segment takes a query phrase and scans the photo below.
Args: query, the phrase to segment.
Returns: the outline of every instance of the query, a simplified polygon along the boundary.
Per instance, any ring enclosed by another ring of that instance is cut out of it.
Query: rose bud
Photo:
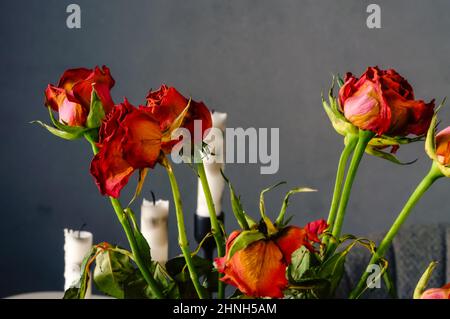
[[[432,288],[427,290],[421,295],[420,299],[450,299],[450,283],[440,288]]]
[[[99,132],[99,141],[98,143],[99,151],[92,161],[90,171],[94,177],[100,191],[104,195],[108,195],[117,198],[121,190],[128,182],[129,178],[136,169],[153,168],[157,162],[161,151],[161,132],[159,127],[159,123],[151,113],[144,110],[135,108],[126,100],[122,104],[115,106],[113,110],[102,123]]]
[[[450,126],[444,129],[436,134],[437,114],[435,114],[432,119],[427,135],[425,143],[425,149],[427,154],[433,161],[433,167],[437,168],[443,176],[450,177]]]
[[[163,144],[162,146],[165,153],[170,153],[172,148],[178,141],[171,140],[171,132],[174,128],[181,127],[188,129],[192,138],[198,138],[195,142],[197,143],[202,141],[204,132],[212,127],[212,122],[211,113],[203,102],[190,101],[178,92],[175,88],[167,86],[163,84],[158,90],[149,92],[147,98],[147,106],[144,108],[148,108],[153,115],[159,120],[161,130],[163,133]],[[194,127],[194,120],[201,120],[201,136],[195,136]],[[182,116],[182,121],[175,127],[173,127],[174,122]],[[189,103],[189,106],[187,110],[186,109]]]
[[[109,68],[103,65],[102,69],[97,67],[93,70],[84,68],[70,69],[64,72],[57,86],[49,85],[45,91],[45,104],[53,110],[59,113],[59,121],[65,125],[86,127],[86,121],[90,111],[92,92],[94,90],[103,107],[103,116],[108,113],[113,108],[114,104],[110,95],[110,90],[114,85],[114,80],[110,74]]]
[[[439,163],[445,166],[449,166],[450,162],[450,126],[439,132],[436,136],[436,151],[437,159]]]
[[[345,118],[353,124],[363,130],[370,130],[378,135],[399,136],[406,136],[410,134],[419,135],[425,134],[430,124],[434,111],[434,100],[428,103],[421,100],[415,100],[413,89],[408,82],[393,69],[385,70],[381,70],[377,67],[369,67],[365,73],[358,79],[350,73],[346,75],[344,84],[339,91],[339,102],[341,110],[344,114]]]
[[[234,286],[247,296],[256,297],[266,297],[279,298],[283,297],[283,291],[287,288],[288,282],[285,274],[287,266],[291,263],[291,256],[294,251],[303,246],[307,247],[309,250],[314,251],[313,244],[324,229],[321,225],[326,225],[326,221],[317,221],[314,225],[310,224],[303,228],[293,226],[289,226],[280,230],[275,230],[273,235],[269,235],[258,230],[235,231],[229,237],[226,244],[226,253],[224,257],[215,259],[215,264],[218,271],[225,275],[220,279],[228,284]],[[268,228],[274,228],[274,225],[269,222]],[[310,230],[317,233],[309,233]]]

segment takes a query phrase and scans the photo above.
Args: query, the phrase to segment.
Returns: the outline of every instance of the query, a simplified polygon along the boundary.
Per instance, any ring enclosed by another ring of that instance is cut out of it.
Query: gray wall
[[[35,119],[47,120],[47,112],[43,105],[43,91],[47,83],[55,83],[64,69],[80,66],[109,65],[117,82],[112,94],[117,103],[126,96],[135,104],[142,102],[149,88],[156,88],[163,82],[173,85],[186,94],[205,101],[212,108],[229,113],[229,127],[280,127],[280,171],[275,175],[260,175],[258,165],[228,165],[226,171],[243,199],[247,212],[257,215],[259,190],[277,181],[287,180],[291,186],[304,185],[318,188],[320,193],[296,196],[289,209],[297,225],[326,216],[338,157],[342,148],[342,139],[333,131],[321,107],[320,92],[328,88],[332,73],[352,71],[358,75],[368,65],[394,67],[412,83],[418,97],[428,100],[434,97],[439,100],[450,92],[449,1],[377,1],[382,7],[382,29],[370,30],[365,27],[367,1],[293,1],[99,1],[35,1],[2,1],[0,5],[0,30],[1,172],[0,187],[1,221],[0,296],[29,291],[63,289],[63,228],[88,224],[87,228],[95,233],[95,240],[127,244],[122,232],[106,199],[100,196],[88,171],[91,156],[89,147],[84,141],[70,142],[60,140],[28,122]],[[403,160],[420,159],[413,166],[401,167],[376,158],[364,157],[350,202],[344,230],[359,235],[386,230],[415,185],[431,165],[420,144],[403,146],[398,154]],[[449,222],[450,218],[450,183],[442,179],[425,196],[413,213],[409,223]],[[175,167],[181,184],[188,229],[191,234],[196,197],[196,179],[190,168]],[[151,172],[143,194],[153,189],[159,197],[170,198],[171,194],[164,170],[158,168]],[[65,7],[72,2],[78,3],[82,9],[82,30],[68,30],[65,25]],[[278,211],[286,187],[267,195],[269,211]],[[178,253],[173,213],[170,222],[172,255]],[[225,203],[227,230],[233,229],[237,224],[230,218],[230,204]],[[442,111],[442,121],[448,122],[450,112],[447,108]],[[124,190],[124,198],[130,198],[133,185]]]

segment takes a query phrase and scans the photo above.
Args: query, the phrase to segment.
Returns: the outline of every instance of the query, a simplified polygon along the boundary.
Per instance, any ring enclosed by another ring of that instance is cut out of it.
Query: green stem
[[[225,253],[225,243],[216,213],[215,207],[206,175],[204,165],[202,160],[197,165],[197,169],[198,173],[202,186],[209,212],[212,232],[216,243],[218,256],[223,257]],[[218,289],[218,298],[223,300],[225,287],[224,283],[219,279],[223,274],[219,274]]]
[[[367,145],[371,139],[374,135],[374,132],[368,131],[360,130],[358,140],[348,171],[339,203],[335,221],[332,232],[333,237],[337,240],[340,236],[342,228],[346,210],[354,180],[361,160],[364,153]],[[333,242],[329,247],[328,252],[333,252],[336,247],[336,243]]]
[[[159,299],[165,298],[164,297],[156,281],[153,277],[139,253],[138,245],[133,233],[131,226],[127,217],[118,199],[109,196],[111,203],[122,226],[124,230],[130,245],[134,258],[135,262],[149,286],[153,295],[154,295]]]
[[[370,260],[369,265],[378,263],[392,243],[394,238],[416,204],[423,195],[437,179],[443,176],[437,165],[434,162],[428,174],[423,179],[416,188],[397,217],[395,221],[375,252]],[[369,275],[369,272],[364,272],[357,285],[348,298],[353,299],[358,299],[366,287],[366,282]]]
[[[144,278],[148,284],[151,291],[156,298],[160,299],[164,298],[158,284],[151,274],[149,270],[146,266],[141,256],[140,257],[138,246],[128,219],[118,199],[111,197],[109,197],[113,208],[124,230],[130,245],[133,254],[134,260]],[[91,144],[92,149],[95,156],[98,152],[98,148],[94,139],[91,135],[85,133],[85,138]]]
[[[179,241],[179,245],[181,249],[187,265],[190,276],[196,291],[200,299],[204,299],[205,297],[203,286],[201,284],[193,262],[186,233],[182,205],[181,197],[176,179],[171,166],[167,158],[163,157],[162,164],[166,169],[169,178],[176,210],[177,223],[178,227]]]
[[[332,230],[334,225],[342,189],[342,185],[345,175],[345,171],[349,157],[354,150],[356,146],[358,140],[358,136],[354,135],[348,135],[348,140],[346,140],[345,146],[341,154],[336,175],[334,190],[328,218],[327,223],[329,226],[329,230]],[[324,240],[325,245],[329,242],[329,237],[325,235]]]

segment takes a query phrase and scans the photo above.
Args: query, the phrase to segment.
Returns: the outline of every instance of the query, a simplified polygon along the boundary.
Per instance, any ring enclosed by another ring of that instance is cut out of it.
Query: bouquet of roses
[[[228,234],[217,217],[203,162],[194,160],[208,155],[208,147],[204,139],[212,125],[211,114],[205,104],[183,96],[175,88],[162,85],[158,90],[149,92],[143,105],[133,106],[126,100],[118,105],[113,102],[110,92],[115,83],[107,67],[91,69],[82,68],[65,71],[57,86],[49,85],[45,91],[45,104],[49,111],[51,125],[36,121],[53,134],[66,140],[85,139],[91,146],[93,154],[90,170],[101,194],[108,197],[129,242],[130,250],[105,242],[94,245],[83,261],[81,277],[75,285],[66,291],[65,298],[84,298],[90,280],[105,294],[117,298],[225,298],[225,284],[237,288],[230,298],[333,298],[342,277],[347,254],[357,245],[366,247],[372,255],[370,263],[380,265],[380,275],[392,291],[393,286],[386,270],[388,266],[384,254],[416,203],[429,187],[440,177],[450,177],[450,126],[435,134],[437,119],[434,100],[428,103],[415,99],[412,86],[395,71],[370,67],[359,79],[348,72],[344,79],[334,77],[327,101],[322,97],[323,106],[335,130],[344,137],[344,147],[339,161],[328,220],[313,221],[302,227],[291,225],[286,217],[290,197],[297,193],[315,191],[306,187],[294,188],[287,192],[276,219],[271,220],[266,212],[263,195],[282,182],[261,191],[259,217],[246,213],[230,181],[223,175],[229,187],[232,211],[241,228]],[[400,164],[404,164],[394,155],[400,146],[425,139],[425,150],[432,160],[431,168],[412,194],[385,237],[378,246],[370,240],[341,233],[352,186],[362,157],[366,153]],[[166,170],[172,190],[176,213],[179,245],[182,254],[171,259],[164,265],[153,260],[149,246],[138,226],[131,204],[139,195],[148,172],[158,164]],[[181,196],[169,156],[173,152],[181,152],[184,158],[191,158],[203,189],[209,212],[211,229],[218,255],[214,262],[199,256],[200,247],[192,251],[187,239]],[[419,283],[414,297],[449,297],[449,286],[424,292],[427,282],[435,264],[432,262]],[[119,199],[120,193],[136,170],[138,183],[133,197],[125,207]],[[358,299],[368,286],[368,272],[365,272],[349,297]],[[190,140],[177,133],[181,129],[187,131]],[[180,142],[188,142],[193,147],[179,148]],[[337,98],[334,88],[339,85]]]

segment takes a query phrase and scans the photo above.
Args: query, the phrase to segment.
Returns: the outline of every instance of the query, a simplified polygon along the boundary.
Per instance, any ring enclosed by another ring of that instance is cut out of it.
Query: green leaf
[[[283,226],[285,213],[289,203],[290,196],[297,193],[306,192],[316,192],[317,190],[306,187],[299,187],[297,188],[291,189],[286,195],[283,202],[280,212],[276,220],[276,225],[281,226]]]
[[[188,275],[188,271],[186,265],[185,259],[183,255],[179,255],[167,261],[165,266],[168,273],[172,278],[184,272]],[[196,267],[197,272],[200,276],[205,275],[212,270],[212,265],[210,261],[201,257],[197,255],[193,255],[192,259],[195,269]]]
[[[98,252],[97,247],[92,247],[88,254],[84,258],[80,268],[82,271],[80,279],[77,284],[67,290],[66,291],[62,299],[84,299],[86,294],[90,278],[90,267],[95,260],[95,256]]]
[[[290,280],[294,282],[300,281],[305,273],[311,268],[311,254],[309,250],[305,246],[301,246],[301,247],[292,253],[291,259],[291,263],[288,267],[287,271],[289,275]]]
[[[241,232],[235,239],[234,239],[232,244],[228,253],[228,259],[231,259],[234,254],[238,251],[246,248],[246,247],[254,242],[265,238],[264,234],[257,230],[249,230]]]
[[[83,299],[81,298],[80,297],[80,288],[74,287],[70,287],[70,288],[66,290],[64,294],[63,299]]]
[[[330,285],[327,290],[327,296],[333,296],[335,291],[339,284],[344,274],[345,270],[344,265],[345,267],[345,262],[347,254],[348,254],[348,250],[344,250],[344,251],[337,253],[326,260],[320,267],[318,272],[318,276],[329,281]]]
[[[134,273],[127,278],[126,283],[124,289],[124,295],[125,299],[153,299],[157,298],[153,294],[148,284],[143,277],[139,269],[135,269]],[[156,263],[154,263],[154,272],[153,276],[163,289],[163,293],[166,298],[175,299],[180,299],[178,288],[175,281],[168,276],[163,267]]]
[[[100,127],[105,116],[104,108],[101,101],[98,96],[94,88],[92,90],[91,97],[91,101],[89,113],[87,118],[86,125],[89,128],[96,128]]]
[[[127,282],[128,277],[134,273],[135,268],[134,268],[128,255],[116,250],[108,249],[104,249],[96,256],[96,266],[94,270],[94,282],[97,288],[108,295],[119,299],[123,299],[125,295],[124,289]]]
[[[231,204],[234,215],[239,224],[242,229],[247,230],[258,224],[251,218],[251,217],[247,215],[243,209],[240,199],[236,194],[232,185],[229,180],[225,175],[221,169],[221,173],[224,179],[228,185],[229,187]]]
[[[184,256],[180,255],[167,261],[165,266],[168,273],[177,283],[179,295],[180,295],[182,299],[193,299],[198,298],[198,295],[190,277],[189,272],[187,268]],[[193,263],[199,277],[206,277],[212,272],[213,268],[212,264],[210,261],[200,257],[197,255],[193,255],[192,258]],[[202,286],[202,287],[206,296],[210,293]]]
[[[139,250],[139,255],[143,258],[145,266],[146,265],[152,265],[153,263],[151,256],[151,250],[149,245],[147,241],[141,232],[137,223],[135,215],[132,209],[128,207],[124,210],[126,215],[128,216],[131,221],[133,228],[133,233],[136,240],[137,246],[138,252]],[[152,273],[154,269],[150,268],[149,269]]]

